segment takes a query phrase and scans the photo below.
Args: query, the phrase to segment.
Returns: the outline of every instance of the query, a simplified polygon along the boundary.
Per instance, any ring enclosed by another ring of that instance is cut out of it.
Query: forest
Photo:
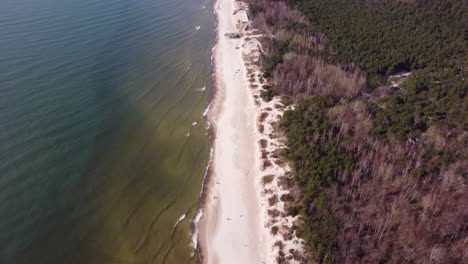
[[[293,108],[285,112],[281,122],[281,128],[287,139],[287,147],[282,153],[290,161],[294,169],[292,197],[288,201],[288,214],[301,216],[295,230],[306,242],[310,262],[325,263],[468,263],[468,98],[468,2],[464,0],[288,0],[247,0],[254,27],[263,34],[261,41],[263,52],[261,66],[267,82],[261,95],[266,101],[277,95],[292,103]],[[280,256],[277,262],[286,263]]]

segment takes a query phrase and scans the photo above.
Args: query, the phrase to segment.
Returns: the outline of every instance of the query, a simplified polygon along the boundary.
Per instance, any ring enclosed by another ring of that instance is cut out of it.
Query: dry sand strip
[[[268,103],[258,99],[261,83],[260,71],[254,62],[258,59],[260,46],[258,41],[247,31],[248,23],[246,4],[232,0],[218,0],[214,7],[218,18],[217,44],[213,52],[216,92],[208,116],[213,131],[213,157],[205,185],[202,210],[203,214],[198,224],[198,242],[202,263],[278,263],[278,255],[288,263],[298,263],[302,253],[302,241],[296,238],[291,226],[296,219],[285,216],[284,203],[275,199],[288,192],[281,184],[289,170],[289,166],[279,163],[275,156],[276,150],[284,147],[283,138],[275,134],[275,125],[282,114],[282,105],[277,98]],[[239,38],[229,38],[224,35],[231,33],[243,33]]]

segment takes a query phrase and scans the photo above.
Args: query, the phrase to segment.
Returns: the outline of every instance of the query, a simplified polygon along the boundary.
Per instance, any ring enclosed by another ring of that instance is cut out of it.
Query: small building
[[[241,33],[226,33],[225,36],[226,37],[230,39],[238,39],[242,37],[244,35]]]
[[[387,92],[397,92],[401,91],[404,87],[400,87],[404,80],[405,80],[409,77],[411,73],[409,72],[402,72],[392,75],[391,74],[388,78],[389,88],[388,86]]]
[[[405,79],[412,73],[410,72],[400,72],[393,75],[391,75],[390,74],[389,79]]]

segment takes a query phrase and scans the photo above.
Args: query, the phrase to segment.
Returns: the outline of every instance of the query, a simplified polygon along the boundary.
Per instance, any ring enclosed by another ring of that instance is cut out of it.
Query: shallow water
[[[197,211],[199,194],[209,155],[208,132],[201,117],[206,105],[211,86],[210,55],[214,39],[214,20],[211,0],[82,0],[2,0],[0,7],[0,263],[196,263],[197,257],[191,244],[191,222]]]

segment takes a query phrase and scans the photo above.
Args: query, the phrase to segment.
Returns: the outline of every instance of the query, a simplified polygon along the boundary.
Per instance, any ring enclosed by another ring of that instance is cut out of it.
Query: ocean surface
[[[200,191],[209,156],[208,130],[202,116],[207,104],[211,82],[210,60],[215,24],[211,0],[1,0],[0,5],[0,263],[17,264],[58,263],[62,264],[153,263],[198,263],[192,239],[192,222],[198,211]]]

